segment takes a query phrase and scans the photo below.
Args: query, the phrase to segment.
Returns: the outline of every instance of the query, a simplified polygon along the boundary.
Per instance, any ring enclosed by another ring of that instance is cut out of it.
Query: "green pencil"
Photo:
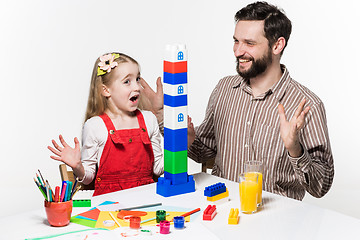
[[[37,186],[43,195],[46,200],[47,200],[47,198],[44,192],[41,187],[37,182],[34,177],[34,180]]]

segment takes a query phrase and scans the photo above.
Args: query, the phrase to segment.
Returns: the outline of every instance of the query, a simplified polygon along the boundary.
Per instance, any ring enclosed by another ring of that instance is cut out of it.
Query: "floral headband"
[[[116,59],[120,57],[120,54],[116,53],[111,53],[101,56],[100,57],[100,62],[98,63],[97,76],[100,76],[105,74],[111,72],[111,69],[116,68],[114,67],[118,66],[118,63],[114,61]]]

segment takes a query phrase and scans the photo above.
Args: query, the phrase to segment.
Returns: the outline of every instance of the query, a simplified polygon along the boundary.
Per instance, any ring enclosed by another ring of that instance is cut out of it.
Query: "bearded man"
[[[251,160],[259,160],[263,162],[263,190],[296,199],[302,200],[306,192],[318,198],[324,196],[330,189],[334,175],[334,167],[327,126],[324,104],[314,93],[291,78],[288,69],[279,62],[290,37],[292,27],[291,22],[282,10],[265,2],[255,2],[239,10],[235,16],[236,25],[233,37],[234,41],[233,51],[237,61],[236,69],[239,75],[225,77],[219,81],[212,93],[209,100],[204,121],[194,129],[190,119],[189,126],[188,156],[199,163],[212,158],[216,158],[211,174],[234,181],[239,181],[238,177],[240,173],[244,172],[244,162]],[[158,90],[156,94],[142,79],[145,94],[153,103],[153,111],[158,117],[160,123],[162,120],[161,86],[158,79]]]

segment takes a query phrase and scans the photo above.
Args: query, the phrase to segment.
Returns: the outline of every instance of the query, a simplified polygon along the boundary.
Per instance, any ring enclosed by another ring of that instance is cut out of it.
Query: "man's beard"
[[[252,78],[254,78],[263,73],[272,62],[271,48],[270,50],[270,47],[266,55],[265,53],[260,59],[256,60],[253,58],[242,58],[245,59],[252,61],[252,63],[251,67],[247,71],[243,71],[241,72],[239,68],[239,59],[240,59],[244,56],[240,56],[236,58],[237,64],[236,69],[239,75],[244,78],[244,79],[249,80]]]

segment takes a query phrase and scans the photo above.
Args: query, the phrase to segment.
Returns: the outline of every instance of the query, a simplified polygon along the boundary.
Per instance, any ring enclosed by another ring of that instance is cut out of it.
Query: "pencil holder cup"
[[[47,219],[50,225],[53,226],[59,227],[68,225],[70,221],[72,210],[73,203],[72,200],[64,202],[49,202],[45,200],[44,203]]]

